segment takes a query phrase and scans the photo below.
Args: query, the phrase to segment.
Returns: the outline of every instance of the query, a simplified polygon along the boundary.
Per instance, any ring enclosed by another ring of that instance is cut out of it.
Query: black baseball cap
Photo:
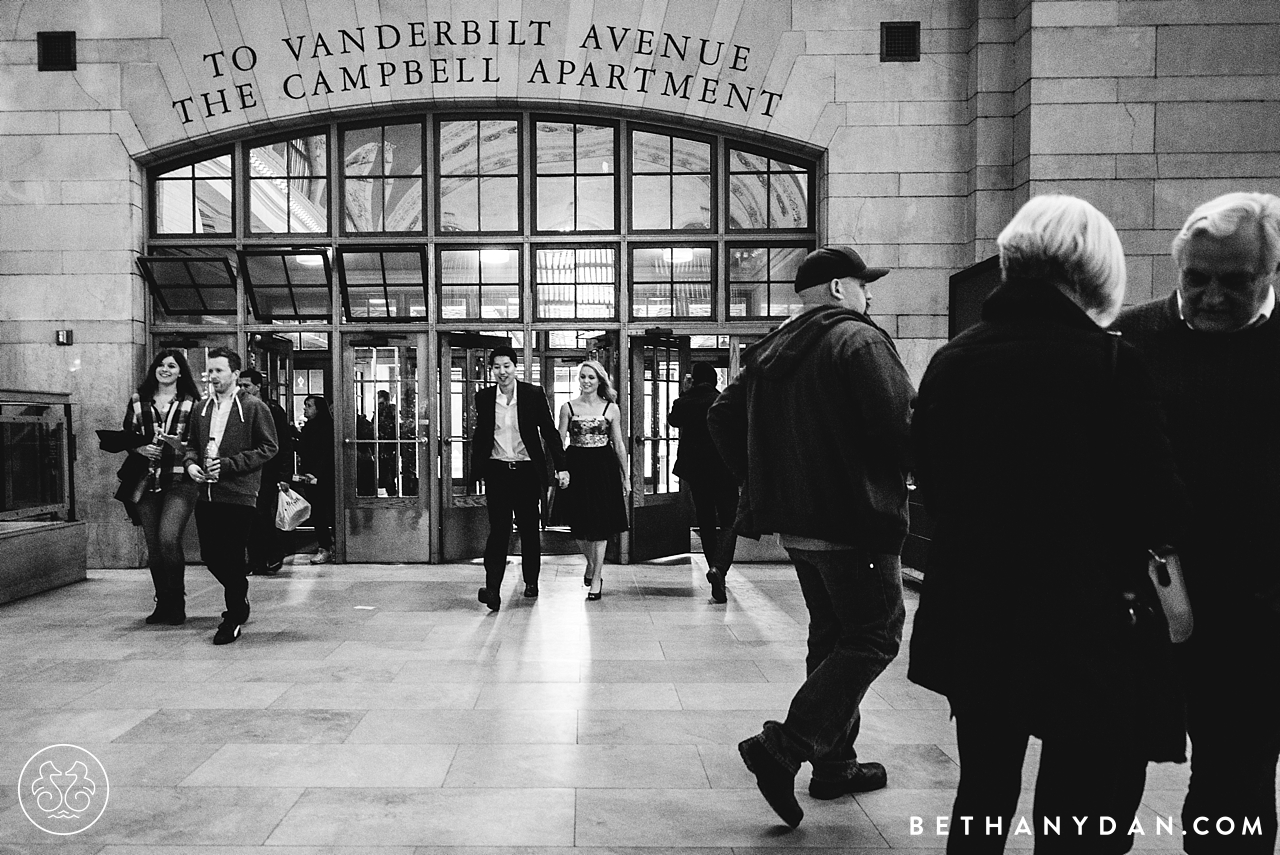
[[[796,274],[794,288],[797,293],[812,287],[825,284],[835,279],[847,277],[855,277],[867,283],[877,280],[891,271],[887,268],[872,268],[867,266],[861,257],[853,248],[846,246],[825,246],[808,254],[801,263]]]

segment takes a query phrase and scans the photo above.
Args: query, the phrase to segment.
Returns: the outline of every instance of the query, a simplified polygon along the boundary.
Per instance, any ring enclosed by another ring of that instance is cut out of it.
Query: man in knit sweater
[[[1195,630],[1185,649],[1192,778],[1182,815],[1186,853],[1272,853],[1277,838],[1275,779],[1280,752],[1280,646],[1280,562],[1272,537],[1280,512],[1280,321],[1275,312],[1275,285],[1280,264],[1280,197],[1257,193],[1231,193],[1204,204],[1190,215],[1171,247],[1181,273],[1178,288],[1170,297],[1127,310],[1113,326],[1142,351],[1158,384],[1179,469],[1193,500],[1194,524],[1180,545],[1195,618]]]
[[[186,454],[186,471],[200,487],[195,513],[202,557],[209,570],[223,586],[226,609],[213,641],[219,645],[235,642],[249,616],[248,583],[246,576],[246,543],[253,524],[263,465],[274,457],[279,447],[271,411],[264,402],[237,389],[237,379],[241,366],[240,356],[228,348],[216,348],[208,353],[206,370],[214,394],[197,405],[190,419],[189,449]],[[215,451],[207,460],[206,450]]]

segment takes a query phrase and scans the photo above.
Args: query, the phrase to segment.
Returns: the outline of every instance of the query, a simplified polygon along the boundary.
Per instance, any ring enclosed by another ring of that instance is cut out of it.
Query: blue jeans
[[[137,506],[148,551],[148,563],[153,580],[157,601],[162,603],[171,600],[181,606],[185,596],[185,557],[183,545],[184,532],[197,500],[197,486],[191,481],[178,481],[161,492],[146,492]]]
[[[853,775],[858,767],[855,743],[860,725],[859,705],[871,683],[883,672],[899,651],[905,617],[900,562],[897,556],[873,555],[858,550],[820,551],[786,548],[796,568],[810,618],[806,680],[792,700],[785,722],[767,721],[761,738],[774,757],[795,772],[803,762],[812,762],[815,779],[840,781]]]

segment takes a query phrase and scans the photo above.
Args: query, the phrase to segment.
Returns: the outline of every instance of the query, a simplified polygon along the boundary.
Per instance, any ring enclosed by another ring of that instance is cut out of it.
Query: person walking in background
[[[1280,327],[1275,308],[1275,288],[1280,267],[1280,198],[1267,193],[1230,193],[1199,206],[1187,219],[1171,247],[1181,277],[1172,295],[1123,312],[1116,325],[1147,359],[1167,416],[1174,455],[1189,492],[1194,512],[1181,545],[1195,624],[1183,664],[1191,745],[1191,782],[1182,813],[1185,852],[1201,855],[1271,854],[1278,838],[1275,782],[1280,749],[1280,566],[1267,533],[1280,517]],[[1244,834],[1245,822],[1258,824],[1260,833]]]
[[[543,387],[517,380],[517,357],[515,349],[505,345],[494,348],[489,355],[490,371],[497,384],[482,389],[475,396],[476,422],[472,442],[471,475],[484,482],[490,532],[484,554],[485,586],[478,591],[478,599],[493,611],[499,611],[513,516],[520,535],[522,572],[525,598],[537,598],[541,559],[539,504],[548,487],[546,449],[550,452],[559,488],[568,485],[562,443],[555,429]]]
[[[311,508],[310,522],[316,532],[319,550],[309,560],[312,565],[332,562],[335,503],[334,424],[327,400],[321,396],[309,395],[304,400],[304,425],[298,433],[296,445],[299,458],[299,469],[303,480],[308,486],[305,493]]]
[[[262,468],[277,452],[278,444],[271,412],[262,401],[241,391],[235,383],[242,364],[238,353],[227,348],[214,348],[206,357],[206,371],[213,393],[193,413],[190,429],[190,443],[185,456],[186,472],[200,487],[195,513],[202,555],[207,567],[223,587],[226,607],[213,641],[216,646],[236,642],[250,613],[246,567],[246,546],[256,511]]]
[[[737,536],[733,528],[739,496],[738,481],[724,464],[711,438],[707,423],[707,413],[718,394],[716,369],[708,363],[698,362],[692,368],[691,384],[673,404],[667,422],[681,431],[674,473],[689,484],[703,551],[709,568],[706,576],[711,586],[713,600],[719,604],[727,601],[725,579],[734,556]]]
[[[761,733],[739,743],[739,752],[767,802],[789,826],[798,826],[804,814],[794,794],[794,779],[803,761],[814,765],[808,793],[821,800],[885,787],[888,773],[880,763],[859,763],[854,745],[860,728],[859,706],[868,688],[898,654],[904,621],[900,553],[907,531],[908,424],[914,391],[891,338],[869,318],[870,284],[890,271],[871,267],[850,247],[832,246],[809,253],[799,266],[794,285],[805,309],[745,352],[743,370],[710,407],[707,425],[725,463],[742,482],[745,495],[736,524],[740,534],[776,533],[794,563],[810,618],[806,680],[792,700],[785,722],[767,721]]]
[[[282,568],[285,553],[283,537],[275,524],[279,493],[289,489],[294,470],[294,457],[292,431],[286,414],[279,405],[264,394],[264,376],[256,369],[245,369],[238,374],[237,385],[246,394],[262,400],[271,412],[279,446],[276,455],[263,466],[254,522],[248,543],[248,565],[250,573],[256,575],[274,575]]]
[[[923,376],[912,425],[916,481],[936,527],[912,635],[909,679],[948,698],[955,721],[961,769],[947,844],[947,853],[1002,853],[1022,790],[1022,766],[1030,735],[1043,740],[1034,804],[1036,852],[1127,853],[1133,838],[1127,833],[1142,795],[1146,761],[1184,759],[1185,741],[1180,703],[1148,691],[1172,665],[1172,645],[1165,661],[1150,659],[1143,636],[1128,624],[1127,593],[1147,584],[1148,549],[1168,554],[1186,519],[1186,493],[1175,469],[1153,385],[1135,350],[1104,330],[1119,312],[1125,290],[1125,262],[1119,238],[1107,218],[1085,201],[1069,196],[1039,196],[1025,204],[997,238],[1003,282],[983,306],[982,321],[939,350]],[[1118,831],[1100,834],[1099,816],[1114,818]],[[1045,832],[1044,820],[1061,818],[1061,833]],[[1080,830],[1068,817],[1088,815],[1091,820]]]
[[[137,510],[131,516],[142,527],[148,550],[148,563],[154,586],[155,610],[144,619],[147,624],[182,625],[185,621],[185,560],[183,537],[196,503],[196,484],[185,474],[183,464],[192,408],[202,396],[182,351],[169,349],[157,353],[125,411],[123,431],[136,434],[148,441],[128,452],[130,460],[122,469],[122,494],[117,495]]]
[[[570,528],[586,560],[584,583],[589,586],[588,600],[599,600],[602,595],[604,558],[608,537],[627,529],[628,522],[625,498],[628,492],[629,482],[626,450],[623,444],[617,395],[602,364],[590,359],[578,367],[580,396],[562,405],[559,414],[559,433],[565,448],[570,483],[564,495]]]

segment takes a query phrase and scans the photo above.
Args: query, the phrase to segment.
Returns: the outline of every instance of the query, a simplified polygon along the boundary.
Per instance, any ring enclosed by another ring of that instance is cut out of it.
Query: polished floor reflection
[[[179,628],[143,626],[151,605],[146,570],[93,571],[88,582],[0,607],[0,855],[34,852],[135,855],[279,853],[283,855],[553,855],[574,850],[701,855],[800,848],[849,853],[942,849],[934,818],[948,813],[958,775],[953,731],[942,699],[907,682],[905,653],[874,686],[864,705],[862,758],[886,763],[890,785],[879,792],[822,803],[806,796],[807,770],[796,781],[806,818],[795,832],[776,822],[737,756],[735,744],[784,711],[803,674],[806,613],[791,569],[777,564],[733,568],[726,607],[711,602],[702,561],[607,568],[604,600],[585,603],[580,558],[547,558],[537,601],[519,597],[517,566],[509,568],[501,612],[492,614],[474,598],[484,572],[475,565],[288,565],[277,578],[252,578],[253,617],[237,644],[213,647],[221,590],[201,567],[188,570],[188,624]],[[110,776],[110,803],[97,825],[74,837],[56,838],[26,822],[15,786],[24,763],[40,748],[62,741],[84,746],[99,758]],[[1156,837],[1156,816],[1177,815],[1187,768],[1153,766],[1141,818],[1148,833],[1140,852],[1179,852],[1170,836]],[[1034,746],[1020,812],[1029,818]],[[1030,839],[1014,837],[1009,849],[1030,850]],[[925,833],[912,835],[912,816],[921,817]]]

